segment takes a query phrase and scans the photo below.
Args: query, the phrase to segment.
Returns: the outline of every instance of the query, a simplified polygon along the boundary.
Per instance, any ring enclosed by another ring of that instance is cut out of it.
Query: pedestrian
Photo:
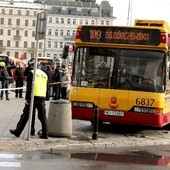
[[[67,70],[65,69],[67,68],[63,68],[63,72],[61,78],[61,97],[62,99],[66,99],[67,97],[67,92],[68,86],[70,82],[70,77]]]
[[[55,100],[59,100],[61,95],[61,75],[62,71],[60,67],[60,63],[57,63],[56,66],[56,68],[54,72],[54,81],[55,85],[54,83],[53,94],[53,99]]]
[[[48,134],[47,119],[46,114],[45,101],[47,85],[48,78],[46,74],[46,73],[39,69],[36,69],[34,87],[34,97],[33,110],[37,109],[38,111],[38,119],[40,120],[42,128],[42,134],[38,137],[44,139],[48,139]],[[31,97],[32,86],[33,74],[34,73],[33,68],[33,64],[31,64],[31,66],[32,70],[30,70],[27,76],[27,81],[25,101],[25,106],[23,110],[23,113],[20,118],[19,122],[18,122],[15,130],[10,129],[10,133],[16,136],[17,137],[19,137],[25,127],[26,124],[29,118],[29,114]]]
[[[17,98],[20,97],[18,98],[23,98],[22,92],[23,94],[23,88],[22,90],[24,83],[24,70],[19,62],[13,72],[13,77],[16,83],[16,88],[20,88],[21,89],[16,89],[15,92],[15,97]]]
[[[9,75],[6,67],[4,62],[0,62],[0,74],[1,88],[4,89],[8,89],[8,83]],[[8,90],[5,90],[6,100],[10,100],[8,96]],[[1,90],[1,94],[0,99],[3,100],[4,90]]]
[[[53,83],[54,72],[53,71],[50,65],[46,65],[44,72],[46,73],[48,77],[47,88],[46,96],[46,100],[49,100],[50,98],[50,92],[52,91],[52,87],[51,83]]]

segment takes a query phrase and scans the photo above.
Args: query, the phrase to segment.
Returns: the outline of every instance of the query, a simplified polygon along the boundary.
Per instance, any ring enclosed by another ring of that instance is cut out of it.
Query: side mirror
[[[67,59],[69,50],[69,45],[65,44],[63,50],[62,57],[63,59]]]

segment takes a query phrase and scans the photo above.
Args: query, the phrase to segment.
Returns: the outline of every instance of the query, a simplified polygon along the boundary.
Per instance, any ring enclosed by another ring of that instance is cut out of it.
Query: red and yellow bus
[[[93,121],[94,106],[97,106],[99,110],[99,122],[108,122],[114,124],[132,124],[161,127],[170,123],[170,89],[169,60],[169,46],[170,42],[169,33],[169,26],[165,21],[137,20],[135,22],[135,26],[104,26],[80,25],[77,29],[75,44],[74,59],[71,88],[69,94],[69,99],[72,104],[72,118],[76,119]]]

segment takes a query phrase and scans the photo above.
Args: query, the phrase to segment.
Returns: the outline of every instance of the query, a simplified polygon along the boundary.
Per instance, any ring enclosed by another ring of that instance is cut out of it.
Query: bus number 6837
[[[155,99],[141,98],[136,98],[136,105],[148,106],[152,106],[155,101]]]

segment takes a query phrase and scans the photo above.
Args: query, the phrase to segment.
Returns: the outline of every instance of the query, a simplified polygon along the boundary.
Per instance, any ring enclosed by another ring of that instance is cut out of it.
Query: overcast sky
[[[114,24],[119,25],[127,25],[127,23],[133,25],[134,19],[154,19],[159,20],[157,19],[166,20],[170,25],[170,0],[108,0],[108,1],[113,8],[113,16],[117,17],[117,19],[114,23]],[[131,11],[131,15],[129,15],[128,14],[128,9],[132,10]],[[100,4],[101,0],[96,0],[97,3]],[[129,2],[131,2],[131,6],[129,9]],[[129,20],[128,17],[128,15],[129,16]]]

